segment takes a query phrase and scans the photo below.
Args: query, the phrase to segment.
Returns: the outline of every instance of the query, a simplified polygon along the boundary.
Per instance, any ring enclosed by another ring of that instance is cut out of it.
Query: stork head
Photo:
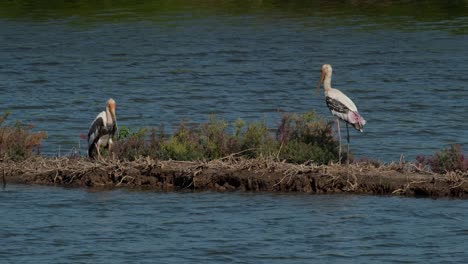
[[[330,64],[323,64],[321,70],[321,75],[315,94],[317,95],[322,84],[326,76],[331,76],[332,72],[332,68]]]
[[[107,102],[107,107],[112,116],[112,118],[115,122],[116,118],[116,114],[115,111],[116,107],[116,103],[111,97]]]

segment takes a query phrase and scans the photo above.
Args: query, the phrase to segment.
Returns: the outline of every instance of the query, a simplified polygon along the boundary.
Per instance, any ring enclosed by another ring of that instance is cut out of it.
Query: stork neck
[[[329,73],[331,74],[327,74],[325,78],[323,83],[325,91],[329,91],[331,88],[331,75],[333,74]]]
[[[108,107],[106,109],[106,116],[107,120],[106,125],[109,125],[113,123],[113,121],[112,116]]]

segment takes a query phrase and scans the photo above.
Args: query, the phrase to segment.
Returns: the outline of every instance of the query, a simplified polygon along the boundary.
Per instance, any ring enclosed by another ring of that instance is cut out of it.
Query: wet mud
[[[411,164],[401,164],[379,165],[368,163],[345,165],[303,165],[291,164],[269,160],[252,160],[233,158],[202,162],[161,161],[144,158],[135,161],[123,162],[110,160],[98,162],[80,158],[76,159],[36,157],[22,162],[0,161],[0,172],[3,184],[34,184],[70,187],[103,188],[128,188],[163,191],[219,191],[223,192],[236,191],[283,192],[295,192],[315,194],[346,193],[384,195],[398,195],[439,198],[441,197],[468,198],[468,176],[461,173],[436,174],[419,170]]]

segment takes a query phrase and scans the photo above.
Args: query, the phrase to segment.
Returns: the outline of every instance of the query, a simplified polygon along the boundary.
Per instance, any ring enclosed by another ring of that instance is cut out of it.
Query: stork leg
[[[349,148],[350,142],[349,129],[348,124],[346,121],[347,137],[347,155],[346,159],[347,157],[346,162],[348,166],[349,164]]]
[[[111,153],[112,153],[112,159],[114,159],[114,153],[111,152],[112,143],[113,142],[109,142],[108,145],[108,156],[111,157]]]
[[[341,163],[341,153],[342,155],[341,146],[341,139],[340,124],[339,118],[336,118],[337,126],[338,135],[339,141],[339,163]]]
[[[101,160],[101,156],[99,146],[99,144],[95,143],[96,148],[98,155],[98,160]]]

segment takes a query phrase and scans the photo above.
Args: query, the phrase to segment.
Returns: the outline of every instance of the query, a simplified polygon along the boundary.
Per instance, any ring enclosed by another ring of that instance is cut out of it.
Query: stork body
[[[110,150],[113,143],[112,139],[115,134],[117,130],[117,124],[115,111],[116,105],[114,99],[109,99],[107,102],[106,110],[98,114],[92,123],[89,129],[88,136],[88,157],[96,159],[95,152],[97,152],[99,158],[101,157],[100,152],[100,147],[106,147]]]
[[[339,159],[341,163],[341,141],[340,124],[340,120],[345,121],[347,129],[348,155],[349,153],[349,133],[348,124],[352,125],[357,131],[363,132],[364,125],[366,124],[366,120],[360,115],[356,106],[352,100],[339,90],[331,87],[332,67],[328,64],[324,64],[322,67],[322,72],[320,80],[317,89],[317,93],[323,82],[324,86],[326,102],[328,107],[332,113],[336,118],[338,134],[339,134]],[[348,158],[346,162],[349,162]]]

